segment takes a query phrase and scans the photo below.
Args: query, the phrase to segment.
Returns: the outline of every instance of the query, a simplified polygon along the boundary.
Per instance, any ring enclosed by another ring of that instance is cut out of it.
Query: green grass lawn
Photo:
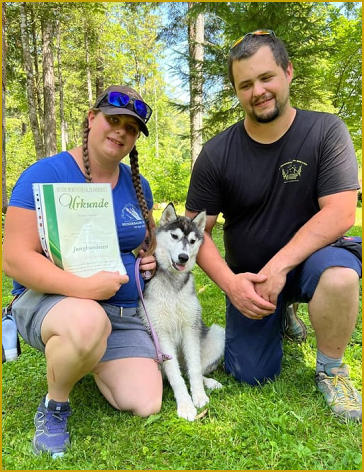
[[[83,470],[87,469],[132,470],[140,469],[183,470],[209,469],[246,470],[262,469],[267,470],[361,470],[361,425],[340,423],[330,413],[314,384],[315,352],[315,339],[308,321],[306,306],[300,304],[299,313],[309,327],[307,342],[301,345],[285,342],[282,372],[276,381],[258,388],[240,384],[225,374],[221,366],[212,376],[224,385],[223,390],[211,392],[207,416],[193,423],[178,418],[171,388],[165,385],[161,412],[146,419],[134,417],[130,414],[114,410],[99,392],[90,374],[76,385],[70,396],[73,412],[69,422],[72,444],[70,452],[62,459],[52,460],[47,457],[37,457],[32,454],[30,445],[33,435],[33,417],[40,400],[46,391],[46,365],[42,355],[22,342],[22,353],[17,362],[3,364],[3,446],[2,465],[4,470]],[[224,295],[200,269],[195,268],[196,284],[203,310],[203,318],[208,325],[213,322],[224,325]],[[345,360],[351,367],[352,378],[357,388],[361,389],[362,331],[360,314],[355,332],[345,354]],[[3,277],[3,306],[10,298],[10,279]],[[218,222],[214,238],[222,249],[222,225]],[[351,234],[362,234],[359,225],[352,229]]]

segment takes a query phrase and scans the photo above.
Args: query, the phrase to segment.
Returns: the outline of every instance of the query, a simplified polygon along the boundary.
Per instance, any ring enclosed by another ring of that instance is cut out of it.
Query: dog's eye
[[[191,245],[193,245],[196,241],[197,240],[191,239],[190,242]]]
[[[171,233],[171,237],[176,240],[178,239],[178,236],[175,234]]]

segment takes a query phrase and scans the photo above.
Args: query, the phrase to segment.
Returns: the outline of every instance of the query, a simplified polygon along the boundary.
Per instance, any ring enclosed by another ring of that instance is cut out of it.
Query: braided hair
[[[144,219],[146,224],[148,233],[145,242],[146,248],[145,246],[146,255],[150,255],[154,253],[156,246],[156,240],[155,236],[154,229],[151,224],[149,217],[149,212],[142,188],[140,175],[139,171],[138,154],[135,145],[129,154],[133,184],[142,213]]]
[[[143,191],[139,171],[138,154],[135,145],[129,154],[131,169],[132,181],[142,213],[147,229],[147,235],[143,245],[146,255],[150,255],[154,253],[156,246],[156,241],[154,229],[149,218],[149,212]],[[83,162],[85,173],[85,178],[88,183],[92,183],[92,179],[90,162],[88,150],[88,146],[89,126],[88,119],[87,116],[83,123],[83,132],[82,155]],[[98,112],[98,109],[93,111]]]
[[[89,125],[88,118],[86,117],[83,123],[83,135],[82,152],[82,156],[85,173],[85,178],[88,183],[92,183],[92,178],[91,174],[90,163],[88,152],[88,145]]]

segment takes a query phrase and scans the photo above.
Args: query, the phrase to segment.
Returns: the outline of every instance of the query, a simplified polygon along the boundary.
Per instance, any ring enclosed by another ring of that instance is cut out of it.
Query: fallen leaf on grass
[[[146,421],[145,421],[143,425],[144,427],[155,422],[159,420],[161,416],[161,414],[153,414],[155,415],[150,415]]]
[[[206,409],[204,410],[197,415],[195,417],[196,421],[198,419],[200,419],[206,416],[208,411],[208,409]]]

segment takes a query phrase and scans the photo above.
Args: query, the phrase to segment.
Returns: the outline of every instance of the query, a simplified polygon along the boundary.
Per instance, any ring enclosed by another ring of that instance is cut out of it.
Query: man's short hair
[[[230,82],[235,90],[235,85],[232,70],[233,62],[248,58],[254,54],[263,46],[269,46],[275,59],[276,64],[286,71],[289,63],[289,58],[287,50],[282,40],[272,35],[248,35],[231,49],[228,60],[228,71]]]

